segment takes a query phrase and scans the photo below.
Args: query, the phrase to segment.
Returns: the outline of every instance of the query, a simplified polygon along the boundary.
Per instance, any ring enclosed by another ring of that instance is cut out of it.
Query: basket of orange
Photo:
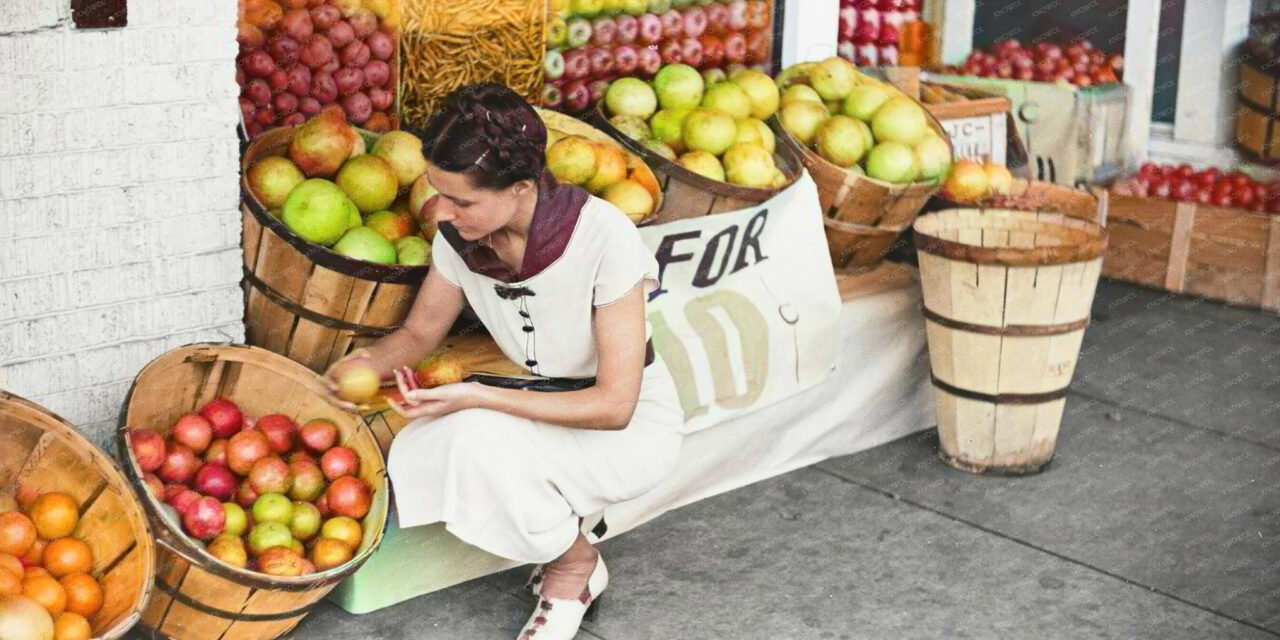
[[[121,638],[138,619],[151,591],[154,556],[152,537],[140,506],[116,465],[61,418],[22,398],[0,391],[0,508],[0,638],[72,640]]]

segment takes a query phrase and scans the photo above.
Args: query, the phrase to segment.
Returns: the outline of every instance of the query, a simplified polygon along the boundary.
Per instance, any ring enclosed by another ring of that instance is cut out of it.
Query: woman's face
[[[431,186],[439,192],[440,196],[433,210],[436,223],[451,222],[464,240],[473,241],[483,238],[503,227],[517,214],[521,196],[531,187],[530,181],[520,181],[504,189],[495,191],[474,186],[467,174],[446,171],[428,163],[427,176]]]

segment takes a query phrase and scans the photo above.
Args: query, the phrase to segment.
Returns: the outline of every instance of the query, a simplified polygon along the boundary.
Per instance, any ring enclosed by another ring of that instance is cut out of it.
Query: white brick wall
[[[195,341],[243,341],[238,194],[237,90],[234,78],[236,0],[128,0],[128,27],[110,30],[76,30],[70,23],[69,0],[0,0],[0,167],[0,387],[40,403],[72,422],[101,447],[113,452],[113,425],[130,381],[145,364],[168,349]]]

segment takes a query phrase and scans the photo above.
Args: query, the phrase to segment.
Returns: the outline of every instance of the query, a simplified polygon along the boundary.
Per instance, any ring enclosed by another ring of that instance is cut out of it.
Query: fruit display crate
[[[938,120],[950,139],[956,159],[970,159],[980,162],[992,162],[1012,168],[1024,167],[1026,163],[1026,150],[1018,135],[1013,117],[1011,100],[1001,92],[970,86],[921,81],[919,67],[881,67],[880,72],[898,89],[921,102],[928,112]]]
[[[1280,312],[1280,216],[1239,208],[1210,206],[1161,198],[1148,198],[1105,192],[1100,196],[1111,241],[1102,269],[1105,277],[1178,293]]]
[[[1113,83],[1083,88],[1051,83],[929,73],[923,79],[940,84],[966,86],[992,90],[1011,100],[1011,111],[1018,135],[1027,150],[1029,178],[1073,186],[1105,183],[1128,172],[1135,160],[1127,141],[1127,115],[1131,98],[1129,86]]]
[[[1264,162],[1280,161],[1280,131],[1276,125],[1280,117],[1280,61],[1272,60],[1270,53],[1251,43],[1242,57],[1239,71],[1238,92],[1238,102],[1235,126],[1235,139],[1237,147]]]

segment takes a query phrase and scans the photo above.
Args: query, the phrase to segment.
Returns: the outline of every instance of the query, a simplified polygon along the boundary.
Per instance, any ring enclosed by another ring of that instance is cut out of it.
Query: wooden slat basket
[[[103,587],[103,607],[89,620],[93,639],[104,640],[122,638],[139,619],[151,595],[156,552],[150,527],[139,503],[119,468],[62,418],[23,398],[0,391],[0,481],[1,493],[8,493],[18,482],[43,492],[63,492],[73,497],[81,507],[80,520],[72,536],[86,543],[92,551],[94,562],[91,574]]]
[[[953,466],[967,471],[1018,474],[1038,471],[1052,459],[1064,406],[1088,319],[1107,241],[1106,232],[1098,225],[1059,214],[1000,210],[954,209],[923,216],[914,223],[924,298],[924,308],[942,458]]]
[[[154,582],[157,590],[141,617],[145,637],[181,640],[267,640],[281,636],[295,627],[336,584],[359,568],[380,543],[385,529],[389,501],[384,459],[376,441],[359,417],[335,408],[324,399],[325,389],[321,379],[303,366],[264,349],[241,345],[195,344],[170,351],[149,363],[135,378],[122,410],[117,435],[118,452],[134,491],[145,508],[159,543]],[[374,489],[370,513],[363,519],[363,541],[351,562],[322,572],[296,577],[276,577],[237,568],[216,559],[167,520],[158,501],[147,490],[128,444],[128,431],[145,427],[164,433],[180,415],[194,411],[216,397],[228,398],[251,417],[281,412],[300,422],[323,417],[338,425],[341,444],[355,450],[361,459],[360,477]]]
[[[685,168],[658,155],[612,126],[605,115],[602,102],[593,113],[593,124],[621,143],[627,150],[643,159],[652,169],[664,193],[663,205],[644,224],[659,224],[707,215],[746,209],[763,203],[796,182],[804,168],[798,153],[781,143],[781,128],[774,116],[767,123],[779,139],[774,154],[776,166],[787,178],[786,184],[776,189],[750,188],[710,179],[692,172]]]
[[[395,330],[405,319],[427,272],[428,266],[383,265],[352,259],[303,240],[263,207],[247,186],[247,169],[263,157],[286,154],[294,131],[291,127],[267,131],[251,143],[242,158],[242,200],[246,342],[279,353],[319,373],[352,350]]]
[[[995,195],[981,203],[984,208],[1060,213],[1075,218],[1105,224],[1105,204],[1091,191],[1055,183],[1015,178],[1009,195]],[[934,197],[925,209],[930,212],[967,206],[946,199],[945,194],[941,192]]]

